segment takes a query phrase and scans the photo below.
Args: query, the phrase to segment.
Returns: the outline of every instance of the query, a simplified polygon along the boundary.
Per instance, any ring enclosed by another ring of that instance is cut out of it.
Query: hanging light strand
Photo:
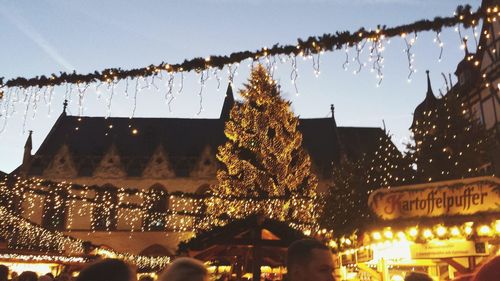
[[[211,56],[209,64],[202,58],[189,59],[179,64],[170,64],[171,72],[187,72],[195,70],[205,70],[213,67],[221,69],[226,65],[236,64],[250,58],[259,59],[268,55],[274,56],[279,55],[292,55],[316,53],[320,50],[329,51],[340,49],[346,44],[354,46],[364,40],[384,34],[388,38],[406,34],[433,30],[436,31],[461,24],[466,28],[491,14],[491,7],[481,7],[474,11],[468,6],[458,6],[454,15],[450,17],[437,17],[432,20],[422,20],[407,24],[390,28],[383,28],[378,34],[374,31],[367,31],[364,27],[353,33],[345,31],[332,34],[325,34],[321,36],[312,36],[304,40],[298,38],[298,44],[292,45],[282,45],[276,44],[270,48],[265,48],[255,51],[236,52],[226,56]],[[68,73],[63,72],[58,75],[53,74],[48,77],[43,75],[32,78],[19,77],[8,80],[4,83],[0,78],[0,87],[17,87],[26,88],[34,86],[41,87],[50,85],[54,86],[64,84],[89,83],[112,80],[119,80],[141,76],[145,77],[157,75],[160,70],[165,69],[166,63],[136,69],[126,70],[119,68],[107,69],[86,74]]]

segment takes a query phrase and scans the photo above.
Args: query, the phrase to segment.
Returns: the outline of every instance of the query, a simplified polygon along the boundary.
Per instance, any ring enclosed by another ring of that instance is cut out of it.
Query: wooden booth
[[[291,243],[305,237],[303,233],[292,228],[288,224],[256,215],[252,215],[244,219],[236,220],[222,227],[215,228],[207,232],[201,233],[194,238],[179,245],[180,254],[198,259],[207,263],[210,270],[216,278],[225,275],[241,280],[249,279],[258,280],[262,277],[280,281],[286,272],[285,266],[286,250]]]
[[[459,276],[469,274],[491,257],[500,254],[500,179],[495,177],[480,177],[474,178],[398,187],[377,190],[369,196],[369,206],[380,219],[376,226],[367,228],[356,236],[356,241],[350,241],[352,246],[342,245],[338,261],[341,280],[359,280],[402,281],[408,272],[415,271],[425,272],[437,280],[451,280]]]

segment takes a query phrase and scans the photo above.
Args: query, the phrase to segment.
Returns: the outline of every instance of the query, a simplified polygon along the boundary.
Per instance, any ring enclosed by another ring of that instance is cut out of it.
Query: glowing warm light
[[[391,230],[385,230],[384,232],[384,236],[389,239],[392,239],[393,238],[393,234]]]
[[[444,236],[446,234],[447,230],[444,226],[439,226],[436,231],[437,235],[440,236]]]
[[[460,231],[458,227],[453,227],[451,230],[451,234],[454,236],[458,236],[460,235]]]
[[[111,251],[105,249],[99,248],[95,250],[95,252],[96,254],[105,258],[115,258],[117,257],[115,253]]]
[[[431,238],[433,235],[431,230],[429,229],[425,229],[423,232],[424,239],[425,238]]]
[[[487,225],[481,225],[483,226],[479,227],[478,232],[479,235],[490,235],[491,233],[491,228]]]
[[[500,232],[500,220],[496,220],[495,225],[495,231],[498,235]]]
[[[375,240],[380,240],[382,237],[380,233],[381,232],[374,232],[373,231],[372,236]]]
[[[472,227],[473,223],[472,222],[468,222],[465,224],[464,231],[467,235],[470,235],[471,234],[473,230]]]
[[[312,228],[316,234],[322,231],[316,227],[317,212],[315,204],[317,180],[310,170],[310,158],[302,148],[300,142],[289,141],[293,139],[301,140],[302,136],[296,128],[298,119],[291,110],[289,103],[279,96],[279,88],[275,83],[270,86],[267,81],[270,77],[265,68],[260,65],[252,70],[248,85],[242,91],[245,102],[235,104],[231,111],[230,118],[225,124],[225,134],[227,138],[227,142],[220,146],[217,158],[222,165],[217,171],[217,183],[211,190],[215,196],[206,199],[206,218],[202,225],[211,226],[220,226],[226,224],[229,219],[237,219],[244,218],[253,213],[261,213],[268,218],[280,220],[295,221],[294,229]],[[248,156],[257,162],[241,159],[239,151],[244,148],[250,152]],[[290,177],[280,177],[277,181],[274,173],[294,175]],[[258,128],[256,134],[248,132],[247,126]],[[260,160],[275,156],[276,162]],[[260,120],[266,120],[265,128],[260,126]],[[296,164],[285,159],[293,159],[298,156]],[[289,135],[280,134],[281,131],[288,132],[294,132]],[[229,199],[234,196],[242,199]],[[307,188],[301,188],[305,183]],[[296,210],[290,214],[290,209]],[[293,194],[293,198],[286,194]]]
[[[48,273],[52,273],[54,268],[55,270],[58,266],[58,264],[50,263],[16,263],[2,262],[2,264],[8,267],[11,271],[21,273],[27,271],[32,271],[36,273],[40,276],[40,275],[44,275]]]
[[[334,240],[330,240],[329,242],[329,246],[332,248],[337,248],[337,244]]]
[[[418,231],[416,227],[414,227],[410,229],[409,232],[410,236],[415,237],[418,235]]]
[[[390,260],[411,260],[411,255],[410,246],[409,242],[405,241],[399,241],[392,243],[388,241],[382,243],[378,243],[374,248],[373,255],[373,261],[377,261],[381,259]]]
[[[400,231],[397,233],[397,237],[401,240],[406,240],[406,234],[405,236],[404,232]]]
[[[134,135],[138,133],[138,130],[137,129],[133,129],[132,131],[132,135],[133,133]]]
[[[393,281],[404,281],[404,278],[402,276],[398,275],[393,275],[390,280]]]
[[[470,235],[472,232],[472,227],[468,226],[467,225],[464,229],[465,233],[468,235]]]

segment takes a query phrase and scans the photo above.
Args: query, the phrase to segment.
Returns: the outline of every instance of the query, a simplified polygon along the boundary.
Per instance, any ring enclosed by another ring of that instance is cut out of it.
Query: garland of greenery
[[[450,17],[437,17],[432,20],[422,20],[411,23],[390,28],[380,25],[374,30],[368,30],[363,27],[354,32],[345,31],[309,37],[305,40],[299,38],[297,45],[282,45],[276,44],[270,48],[265,47],[255,51],[245,51],[235,52],[226,56],[211,56],[207,58],[195,58],[176,64],[170,64],[163,62],[157,65],[150,65],[146,67],[126,70],[119,68],[110,68],[86,74],[60,72],[60,75],[52,74],[48,77],[44,75],[31,78],[19,77],[8,80],[3,84],[3,77],[0,77],[0,87],[17,87],[21,88],[36,87],[52,87],[67,83],[72,84],[87,84],[95,82],[108,83],[114,83],[120,80],[133,78],[155,76],[164,71],[171,73],[188,72],[193,71],[200,72],[207,69],[214,68],[221,69],[225,66],[239,63],[247,59],[258,60],[265,57],[281,55],[309,55],[355,45],[365,40],[377,41],[381,39],[426,31],[433,31],[438,32],[445,28],[461,24],[466,28],[477,25],[480,19],[484,19],[492,12],[485,7],[479,7],[476,12],[471,11],[471,6],[458,6],[454,15]]]

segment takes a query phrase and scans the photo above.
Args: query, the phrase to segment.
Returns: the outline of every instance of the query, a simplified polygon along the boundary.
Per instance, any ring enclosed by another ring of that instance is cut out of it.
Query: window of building
[[[66,215],[67,211],[66,204],[67,197],[63,191],[58,189],[54,189],[45,197],[42,216],[42,224],[45,228],[53,230],[64,230],[66,223]]]
[[[112,185],[107,184],[99,188],[95,191],[94,203],[92,211],[92,229],[97,230],[103,231],[107,231],[116,230],[117,226],[118,202],[118,195],[117,188]]]
[[[145,204],[147,211],[143,220],[143,226],[145,230],[152,231],[161,231],[165,230],[166,224],[166,219],[168,207],[168,194],[164,187],[160,184],[154,184],[149,190]]]
[[[491,97],[484,101],[483,102],[484,117],[485,125],[486,129],[490,129],[495,125],[496,121],[494,105],[494,101],[493,97]]]

